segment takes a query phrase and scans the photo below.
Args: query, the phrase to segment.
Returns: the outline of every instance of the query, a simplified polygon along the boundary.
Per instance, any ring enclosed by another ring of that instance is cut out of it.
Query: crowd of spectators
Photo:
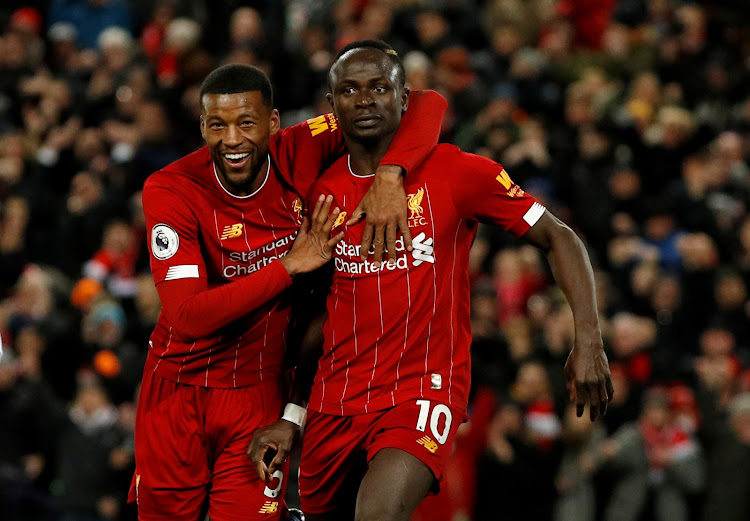
[[[214,67],[230,61],[258,65],[271,76],[284,126],[327,112],[326,72],[337,49],[354,39],[381,38],[393,45],[404,60],[409,87],[438,89],[450,102],[441,139],[503,163],[512,178],[575,229],[587,245],[595,269],[601,325],[616,392],[606,417],[595,424],[576,418],[568,403],[562,370],[573,336],[571,312],[538,251],[496,230],[481,228],[472,252],[473,389],[469,422],[461,427],[442,492],[422,503],[415,520],[737,521],[750,519],[750,15],[745,0],[699,1],[663,0],[192,0],[6,0],[0,8],[0,332],[4,351],[0,364],[0,520],[135,520],[134,507],[123,503],[133,468],[133,427],[137,388],[150,334],[161,307],[149,273],[140,190],[146,176],[201,145],[198,90],[201,79]]]

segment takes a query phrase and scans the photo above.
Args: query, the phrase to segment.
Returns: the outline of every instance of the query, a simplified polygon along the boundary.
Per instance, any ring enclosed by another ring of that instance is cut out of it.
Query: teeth
[[[230,160],[238,160],[243,159],[248,156],[249,156],[249,153],[238,153],[236,154],[224,154],[225,157]]]

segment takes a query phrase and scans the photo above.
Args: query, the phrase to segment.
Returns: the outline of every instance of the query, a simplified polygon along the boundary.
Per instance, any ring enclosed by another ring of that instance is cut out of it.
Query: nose
[[[225,145],[232,147],[237,146],[241,144],[242,138],[241,133],[236,125],[229,125],[224,136],[223,140]]]
[[[375,103],[374,97],[373,97],[368,89],[363,89],[357,97],[356,104],[358,107],[365,108],[373,106]]]

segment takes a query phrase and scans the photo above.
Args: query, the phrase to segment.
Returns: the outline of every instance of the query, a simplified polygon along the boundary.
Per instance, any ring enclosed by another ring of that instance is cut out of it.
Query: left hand
[[[255,431],[247,451],[247,455],[252,461],[261,480],[267,481],[271,479],[275,470],[281,466],[301,435],[299,426],[287,420],[279,419],[270,424]],[[270,464],[266,466],[265,456],[269,449],[277,451]]]
[[[579,340],[580,335],[576,332],[576,340],[566,362],[564,371],[568,390],[571,401],[576,402],[576,411],[578,418],[583,415],[585,404],[589,403],[590,413],[590,418],[592,422],[606,413],[607,405],[612,398],[614,393],[607,357],[603,349],[600,333],[595,333],[596,341],[589,341]]]
[[[362,261],[366,260],[370,250],[370,245],[374,246],[374,264],[378,265],[382,262],[384,247],[388,250],[388,262],[396,262],[396,247],[397,233],[399,229],[403,235],[405,250],[412,251],[412,240],[407,219],[406,196],[403,185],[403,180],[400,167],[389,165],[380,165],[377,170],[374,182],[346,223],[347,226],[354,225],[366,217],[366,225],[362,238],[361,251]]]

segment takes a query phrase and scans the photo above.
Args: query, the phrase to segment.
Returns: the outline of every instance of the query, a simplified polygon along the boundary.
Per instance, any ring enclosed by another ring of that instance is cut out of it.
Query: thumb
[[[351,226],[356,224],[362,221],[366,217],[366,213],[360,201],[360,205],[357,206],[350,216],[349,220],[344,224],[347,226]]]

